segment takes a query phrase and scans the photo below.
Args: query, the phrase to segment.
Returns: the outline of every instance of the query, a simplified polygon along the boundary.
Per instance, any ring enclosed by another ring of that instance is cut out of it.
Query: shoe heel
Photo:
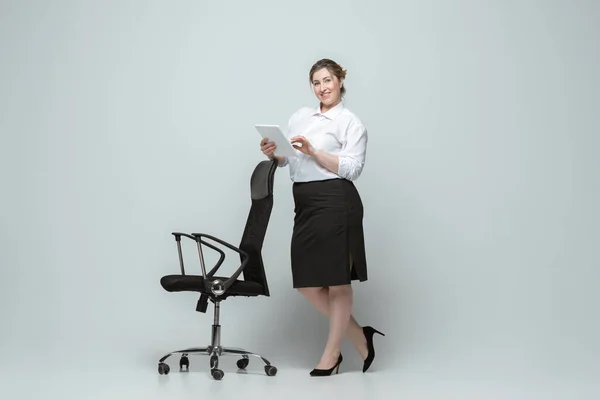
[[[372,336],[376,333],[380,334],[381,336],[385,336],[385,334],[379,331],[371,326],[367,326],[363,328],[363,331],[367,337],[368,333],[371,333],[370,337],[371,336]]]

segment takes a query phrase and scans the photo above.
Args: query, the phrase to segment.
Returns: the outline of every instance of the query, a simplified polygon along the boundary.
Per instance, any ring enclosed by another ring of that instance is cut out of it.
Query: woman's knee
[[[330,286],[329,288],[329,292],[330,296],[347,296],[352,294],[352,289],[351,285],[340,285],[338,286]]]
[[[302,288],[297,288],[297,289],[300,293],[306,297],[311,297],[318,296],[321,292],[324,289],[321,287],[300,287]]]

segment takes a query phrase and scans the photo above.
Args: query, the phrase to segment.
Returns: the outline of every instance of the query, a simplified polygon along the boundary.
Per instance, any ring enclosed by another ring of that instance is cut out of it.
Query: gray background
[[[282,124],[299,106],[316,104],[306,76],[314,60],[329,56],[348,69],[346,105],[368,125],[370,138],[366,168],[357,185],[363,197],[370,280],[355,286],[355,311],[360,324],[371,324],[388,334],[378,341],[377,369],[430,372],[447,377],[471,376],[482,379],[589,382],[599,370],[598,278],[600,230],[599,128],[600,6],[595,1],[348,1],[302,2],[260,1],[202,2],[192,1],[3,1],[0,6],[0,115],[2,188],[0,274],[0,346],[6,370],[19,371],[18,365],[50,365],[83,369],[118,363],[153,369],[162,353],[181,347],[208,344],[212,316],[194,313],[196,294],[168,294],[159,287],[160,276],[178,272],[177,253],[170,231],[204,231],[238,244],[249,205],[248,176],[262,158],[254,123]],[[262,352],[280,367],[312,368],[324,345],[328,324],[292,289],[288,255],[294,209],[288,171],[277,170],[275,204],[263,252],[273,297],[227,301],[223,307],[223,343]],[[185,247],[188,270],[199,269],[194,246]],[[346,347],[347,363],[359,369],[361,361]]]

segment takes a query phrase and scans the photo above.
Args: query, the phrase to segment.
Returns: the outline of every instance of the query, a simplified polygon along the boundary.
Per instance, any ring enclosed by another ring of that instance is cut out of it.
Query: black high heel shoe
[[[367,341],[368,350],[368,354],[364,362],[363,369],[363,373],[367,371],[372,363],[375,357],[375,352],[373,344],[373,337],[375,333],[385,336],[384,334],[378,331],[370,326],[362,327],[364,335]]]
[[[335,369],[335,373],[338,374],[340,365],[343,360],[343,358],[341,354],[340,354],[336,363],[331,369],[323,370],[325,369],[314,369],[310,372],[310,376],[330,376],[334,371]]]

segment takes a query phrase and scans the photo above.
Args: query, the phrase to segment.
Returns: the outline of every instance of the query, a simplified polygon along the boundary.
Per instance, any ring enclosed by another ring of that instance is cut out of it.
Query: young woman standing
[[[351,281],[367,281],[367,266],[362,223],[363,217],[363,205],[359,194],[353,182],[360,176],[365,164],[368,137],[366,128],[357,116],[345,107],[342,101],[345,92],[344,83],[346,72],[337,62],[323,58],[314,64],[309,73],[310,83],[319,102],[318,107],[302,107],[290,117],[288,133],[291,143],[298,149],[298,157],[277,157],[279,166],[289,166],[290,176],[293,182],[293,194],[295,205],[295,214],[291,248],[293,286],[319,311],[330,318],[329,334],[321,359],[310,374],[314,376],[328,376],[338,371],[343,358],[339,349],[346,334],[353,343],[364,362],[363,372],[367,371],[375,356],[373,345],[373,335],[380,332],[369,326],[361,327],[352,315],[353,297]],[[275,144],[264,138],[261,142],[261,150],[269,159],[274,159]]]

